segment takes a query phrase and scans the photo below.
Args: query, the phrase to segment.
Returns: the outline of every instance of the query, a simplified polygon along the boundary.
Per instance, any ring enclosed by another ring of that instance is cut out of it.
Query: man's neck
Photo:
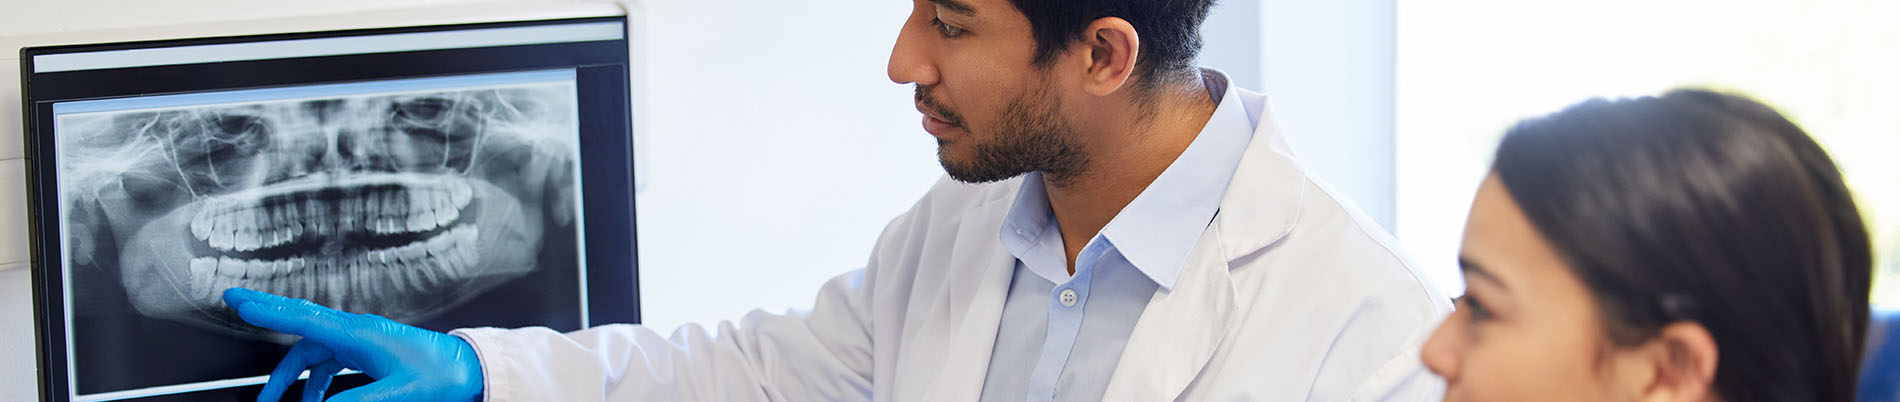
[[[1082,248],[1178,158],[1195,139],[1211,117],[1217,104],[1202,84],[1157,95],[1156,100],[1151,106],[1153,113],[1137,113],[1139,108],[1131,106],[1122,116],[1143,116],[1146,120],[1136,121],[1137,117],[1129,117],[1126,121],[1094,126],[1095,132],[1083,135],[1091,141],[1084,151],[1089,152],[1087,170],[1059,177],[1044,174],[1043,178],[1051,209],[1057,219],[1064,245],[1069,274],[1074,275],[1077,257]]]

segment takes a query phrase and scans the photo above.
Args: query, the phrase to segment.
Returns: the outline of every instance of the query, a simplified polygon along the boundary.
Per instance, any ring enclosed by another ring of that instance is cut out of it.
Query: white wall
[[[1224,0],[1216,3],[1202,26],[1203,47],[1198,59],[1198,64],[1219,69],[1228,75],[1234,86],[1256,91],[1262,90],[1262,85],[1261,22],[1260,7],[1263,0]]]
[[[1395,0],[1260,0],[1261,44],[1265,85],[1275,116],[1288,134],[1290,144],[1307,169],[1330,184],[1388,230],[1395,228],[1395,173],[1393,139],[1394,118]]]
[[[809,306],[823,281],[864,264],[875,238],[888,221],[907,208],[939,176],[934,141],[921,130],[909,87],[892,84],[885,73],[886,58],[911,4],[893,0],[849,0],[818,6],[798,1],[659,1],[651,4],[652,104],[647,186],[637,198],[643,312],[646,323],[665,332],[683,323],[736,319],[756,307],[774,311]]]
[[[0,347],[0,400],[11,401],[36,401],[38,388],[36,365],[37,360],[35,339],[33,334],[31,294],[29,290],[29,275],[26,269],[0,269],[0,324]]]

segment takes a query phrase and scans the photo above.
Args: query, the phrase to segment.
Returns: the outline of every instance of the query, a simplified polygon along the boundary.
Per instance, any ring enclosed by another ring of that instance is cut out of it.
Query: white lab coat
[[[1015,262],[997,238],[1001,222],[1020,184],[1020,179],[974,185],[942,180],[908,211],[886,226],[865,268],[832,279],[820,291],[812,309],[784,314],[755,311],[738,322],[721,322],[713,331],[689,324],[668,337],[638,325],[608,325],[565,334],[541,328],[457,330],[479,352],[489,401],[975,401],[981,391]],[[1450,308],[1448,299],[1430,286],[1405,261],[1391,238],[1303,171],[1272,122],[1261,94],[1239,93],[1256,129],[1215,219],[1200,238],[1172,290],[1157,290],[1137,323],[1105,392],[1105,401],[1418,401],[1440,399],[1443,383],[1423,369],[1418,357],[1420,345]]]

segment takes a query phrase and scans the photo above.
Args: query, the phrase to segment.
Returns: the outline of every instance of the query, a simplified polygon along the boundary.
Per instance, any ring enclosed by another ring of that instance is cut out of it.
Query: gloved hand
[[[311,375],[304,388],[303,401],[319,401],[336,373],[345,368],[359,370],[376,381],[341,393],[329,400],[351,402],[414,401],[479,401],[483,385],[482,371],[473,347],[459,337],[402,324],[379,316],[348,313],[324,307],[305,300],[289,298],[242,288],[232,288],[223,293],[224,301],[238,311],[240,317],[253,325],[304,337],[295,344],[273,372],[256,401],[276,402],[302,372],[309,368]]]

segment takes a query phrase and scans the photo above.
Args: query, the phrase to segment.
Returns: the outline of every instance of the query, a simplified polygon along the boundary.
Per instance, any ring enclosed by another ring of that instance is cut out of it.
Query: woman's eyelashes
[[[1493,311],[1488,308],[1480,299],[1472,295],[1468,294],[1457,299],[1456,304],[1460,304],[1460,309],[1468,311],[1471,317],[1470,323],[1474,325],[1487,321],[1493,318]]]

